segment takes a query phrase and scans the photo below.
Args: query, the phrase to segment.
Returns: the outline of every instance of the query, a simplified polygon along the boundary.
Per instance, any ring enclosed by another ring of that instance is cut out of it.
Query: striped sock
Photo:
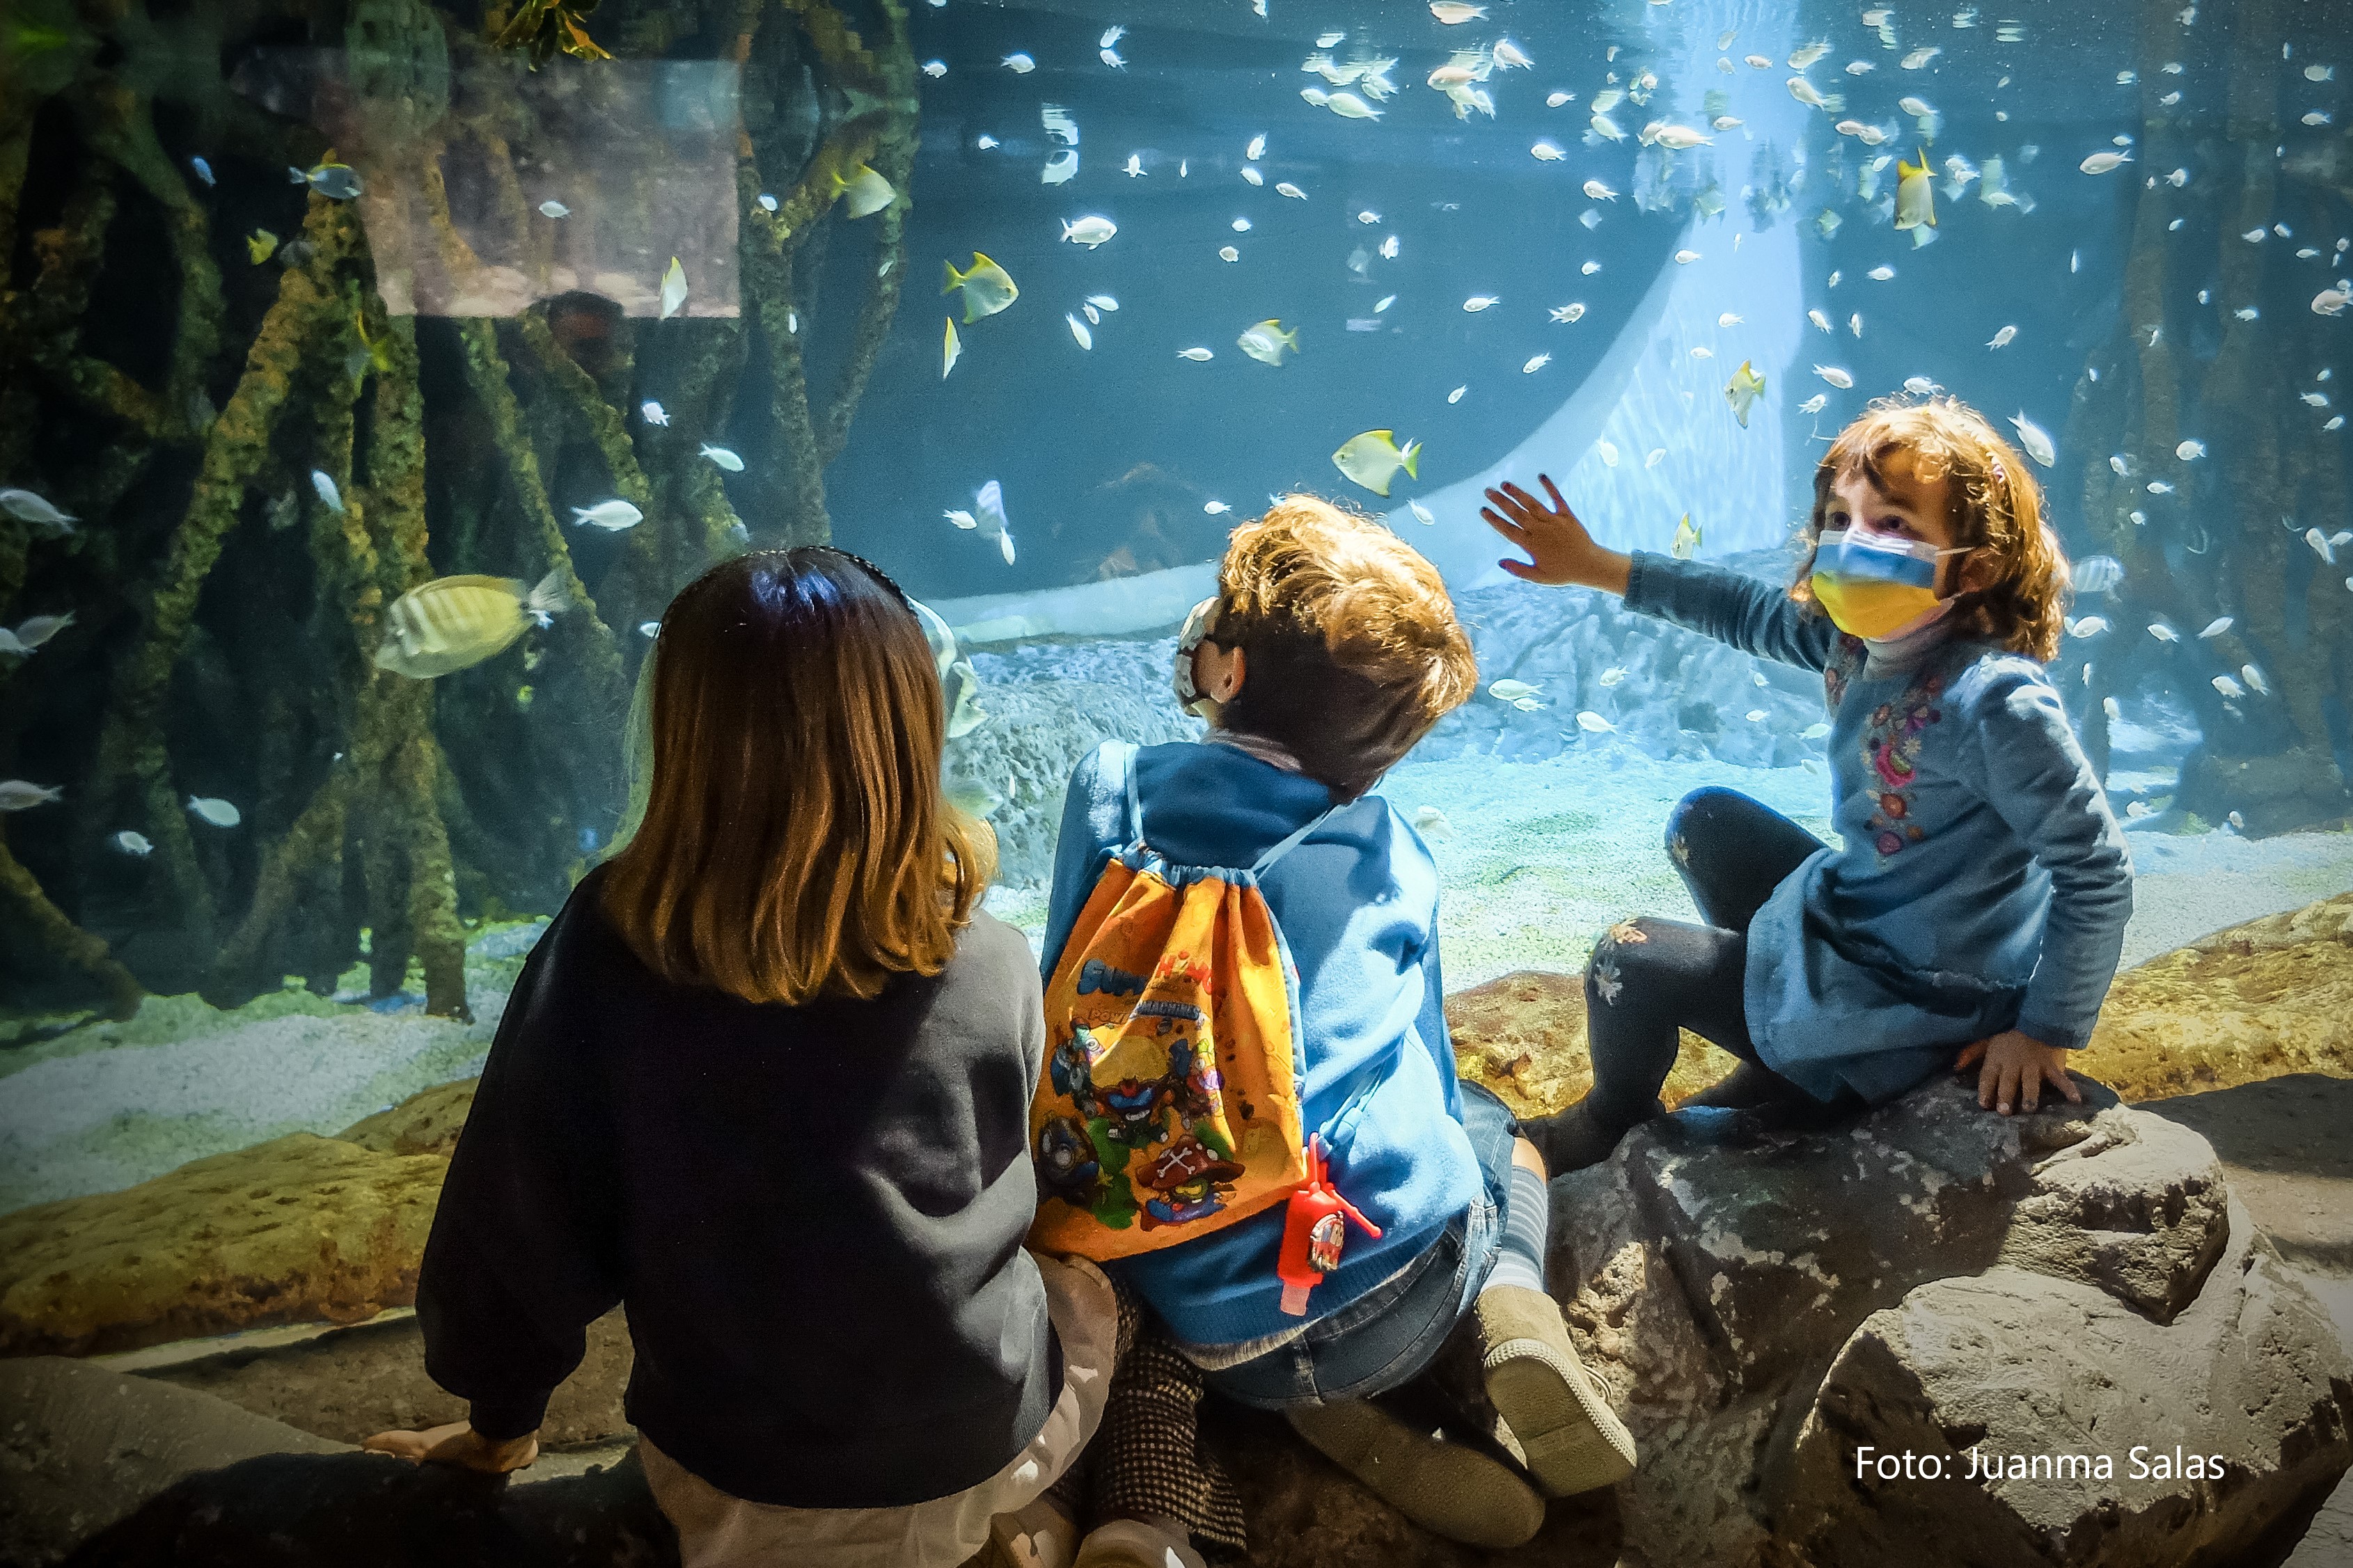
[[[1545,1180],[1515,1162],[1511,1170],[1508,1208],[1498,1257],[1485,1286],[1511,1285],[1545,1291],[1545,1260],[1548,1225],[1548,1195]]]

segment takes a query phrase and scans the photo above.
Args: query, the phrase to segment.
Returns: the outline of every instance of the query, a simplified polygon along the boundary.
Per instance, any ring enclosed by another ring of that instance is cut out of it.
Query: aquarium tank
[[[988,907],[1038,938],[1067,776],[1099,742],[1198,738],[1169,685],[1176,634],[1236,525],[1300,490],[1375,515],[1440,570],[1477,647],[1482,687],[1382,782],[1440,868],[1448,985],[1580,970],[1598,933],[1630,912],[1693,918],[1659,837],[1670,804],[1698,784],[1727,784],[1827,834],[1830,788],[1820,680],[1627,612],[1614,598],[1515,582],[1480,512],[1488,486],[1549,474],[1599,539],[1787,581],[1826,445],[1874,398],[1953,395],[2028,453],[2074,574],[2056,681],[2132,847],[2138,879],[2126,963],[2353,889],[2353,5],[2345,0],[1208,0],[1145,6],[1092,0],[6,0],[0,11],[0,1211],[116,1189],[299,1129],[326,1135],[417,1090],[474,1074],[531,942],[627,820],[628,711],[668,600],[709,564],[742,552],[828,542],[878,563],[923,605],[952,707],[945,793],[994,826],[1002,859]]]

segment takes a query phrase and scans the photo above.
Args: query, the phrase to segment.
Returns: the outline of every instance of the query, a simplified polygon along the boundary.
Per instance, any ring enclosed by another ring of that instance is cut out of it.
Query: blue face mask
[[[1964,549],[1940,550],[1927,542],[1848,529],[1826,531],[1820,534],[1812,569],[1812,574],[1896,584],[1924,589],[1934,588],[1937,562],[1943,555],[1967,552]]]
[[[1967,547],[1941,550],[1926,542],[1852,530],[1825,531],[1819,539],[1810,581],[1815,597],[1841,629],[1870,640],[1894,639],[1929,625],[1949,609],[1949,601],[1940,600],[1934,590],[1937,563],[1942,555],[1966,553]]]

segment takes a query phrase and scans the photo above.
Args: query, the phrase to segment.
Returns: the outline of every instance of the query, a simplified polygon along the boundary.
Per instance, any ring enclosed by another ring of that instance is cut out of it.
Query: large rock
[[[2091,1044],[2077,1058],[2078,1068],[2136,1101],[2228,1087],[2298,1072],[2353,1076],[2353,892],[2233,927],[2155,958],[2116,976]]]
[[[2009,1120],[1980,1111],[1967,1087],[1941,1079],[1843,1130],[1767,1137],[1727,1113],[1689,1111],[1637,1131],[1606,1163],[1555,1181],[1552,1278],[1589,1363],[1608,1378],[1644,1454],[1619,1499],[1630,1556],[1716,1565],[2043,1563],[2100,1568],[2232,1562],[2266,1531],[2295,1529],[2353,1461],[2353,1369],[2328,1320],[2229,1196],[2203,1139],[2094,1089],[2086,1104]],[[2084,1455],[2096,1476],[1962,1480],[1971,1452],[1984,1457]],[[2171,1464],[2175,1448],[2222,1458],[2223,1473],[2186,1475]],[[1879,1455],[1897,1456],[1896,1479],[1879,1478]]]
[[[352,1322],[413,1301],[419,1263],[448,1161],[435,1156],[379,1153],[347,1142],[297,1132],[254,1148],[192,1163],[124,1192],[64,1200],[0,1215],[0,1356],[112,1352],[267,1325],[313,1321]]]
[[[427,1088],[396,1105],[370,1116],[335,1134],[336,1138],[378,1152],[402,1155],[434,1154],[446,1160],[453,1153],[480,1079],[469,1078]]]
[[[1512,973],[1447,996],[1444,1009],[1460,1075],[1494,1091],[1515,1115],[1526,1119],[1556,1113],[1582,1098],[1592,1084],[1582,976],[1530,971]],[[1671,1110],[1734,1068],[1736,1060],[1689,1032],[1683,1033],[1678,1060],[1662,1091],[1662,1099]]]

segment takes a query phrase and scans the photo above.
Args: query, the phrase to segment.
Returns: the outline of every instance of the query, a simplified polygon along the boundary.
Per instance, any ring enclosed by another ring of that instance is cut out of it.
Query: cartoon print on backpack
[[[1221,1157],[1189,1130],[1178,1135],[1171,1146],[1150,1160],[1134,1183],[1151,1193],[1143,1202],[1140,1224],[1145,1230],[1195,1221],[1222,1210],[1234,1191],[1231,1184],[1245,1173],[1245,1167]]]

